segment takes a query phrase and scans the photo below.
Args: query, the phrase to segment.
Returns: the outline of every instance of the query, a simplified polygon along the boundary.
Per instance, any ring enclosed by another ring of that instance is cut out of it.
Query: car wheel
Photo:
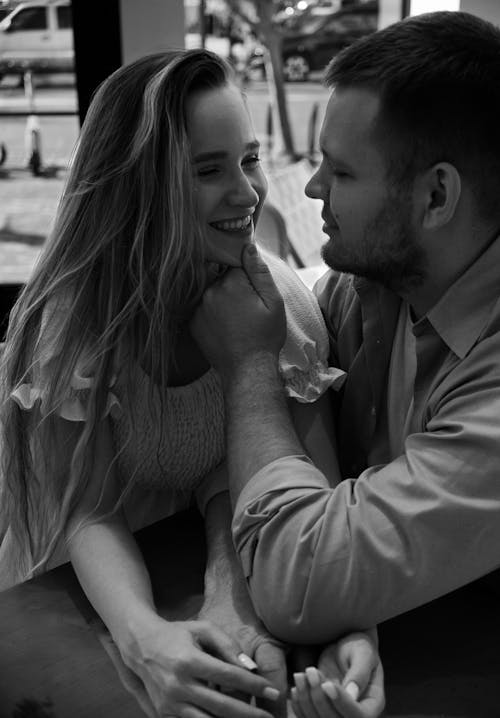
[[[295,54],[287,57],[284,61],[283,68],[285,79],[291,82],[298,82],[307,80],[310,70],[309,60],[304,56],[299,54]]]

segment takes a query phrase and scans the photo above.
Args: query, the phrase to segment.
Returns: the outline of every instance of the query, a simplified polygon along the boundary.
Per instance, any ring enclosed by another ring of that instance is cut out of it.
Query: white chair
[[[266,201],[263,206],[256,230],[256,240],[258,245],[282,258],[285,261],[295,267],[301,268],[305,266],[295,250],[289,238],[285,221],[280,211],[275,205],[268,201]]]

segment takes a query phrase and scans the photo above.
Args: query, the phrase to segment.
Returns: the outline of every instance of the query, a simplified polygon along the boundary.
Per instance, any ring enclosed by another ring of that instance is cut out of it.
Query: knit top
[[[118,454],[117,465],[120,481],[125,485],[131,480],[144,491],[166,490],[185,497],[198,487],[203,478],[222,462],[225,455],[224,432],[224,406],[222,388],[217,372],[212,368],[196,380],[184,386],[167,387],[166,396],[161,397],[158,389],[137,362],[132,362],[125,371],[117,371],[109,388],[107,406],[115,449]],[[319,308],[313,295],[289,266],[272,255],[265,254],[266,260],[284,300],[287,319],[287,338],[280,355],[280,370],[287,395],[303,402],[314,402],[329,387],[339,388],[344,378],[344,372],[328,366],[329,345],[327,332]],[[86,401],[93,379],[77,365],[67,398],[59,408],[60,416],[71,421],[84,421],[86,417]],[[31,384],[21,384],[10,395],[25,411],[37,406],[44,414],[45,372],[42,367]],[[125,408],[125,379],[132,388],[130,404],[134,415],[132,420]],[[48,368],[57,350],[57,342],[53,341],[44,356],[43,365]],[[154,412],[149,406],[151,387]],[[57,337],[56,325],[49,335]]]

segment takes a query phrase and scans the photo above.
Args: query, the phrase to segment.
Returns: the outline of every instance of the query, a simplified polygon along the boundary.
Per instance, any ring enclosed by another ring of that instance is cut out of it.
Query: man
[[[284,338],[283,306],[263,262],[248,247],[243,256],[244,271],[235,269],[208,292],[192,327],[196,337],[223,378],[226,399],[229,470],[234,511],[233,538],[258,611],[271,633],[288,642],[327,641],[357,627],[373,625],[455,590],[500,566],[500,200],[500,30],[468,14],[438,12],[409,19],[371,35],[342,52],[327,69],[326,80],[332,90],[321,134],[322,163],[305,190],[309,196],[322,200],[327,241],[322,254],[332,269],[315,287],[331,335],[332,363],[347,372],[346,383],[337,397],[337,443],[343,481],[334,489],[304,455],[289,417],[277,368],[277,356]]]

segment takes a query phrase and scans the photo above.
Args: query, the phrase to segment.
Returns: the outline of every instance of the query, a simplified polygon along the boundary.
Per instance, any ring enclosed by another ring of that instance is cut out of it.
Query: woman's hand
[[[314,667],[308,667],[304,672],[294,674],[295,685],[291,692],[291,700],[297,718],[376,718],[381,715],[385,705],[385,700],[383,670],[374,636],[360,632],[351,634],[324,649],[318,661],[319,670]]]
[[[271,718],[269,713],[220,691],[225,691],[274,700],[278,697],[278,692],[262,677],[248,671],[238,657],[241,653],[241,647],[221,630],[207,621],[167,622],[158,616],[147,620],[140,632],[135,631],[134,644],[119,648],[123,661],[142,681],[147,698],[142,704],[150,703],[159,716],[175,716],[189,718],[204,718],[210,716],[226,718]]]

